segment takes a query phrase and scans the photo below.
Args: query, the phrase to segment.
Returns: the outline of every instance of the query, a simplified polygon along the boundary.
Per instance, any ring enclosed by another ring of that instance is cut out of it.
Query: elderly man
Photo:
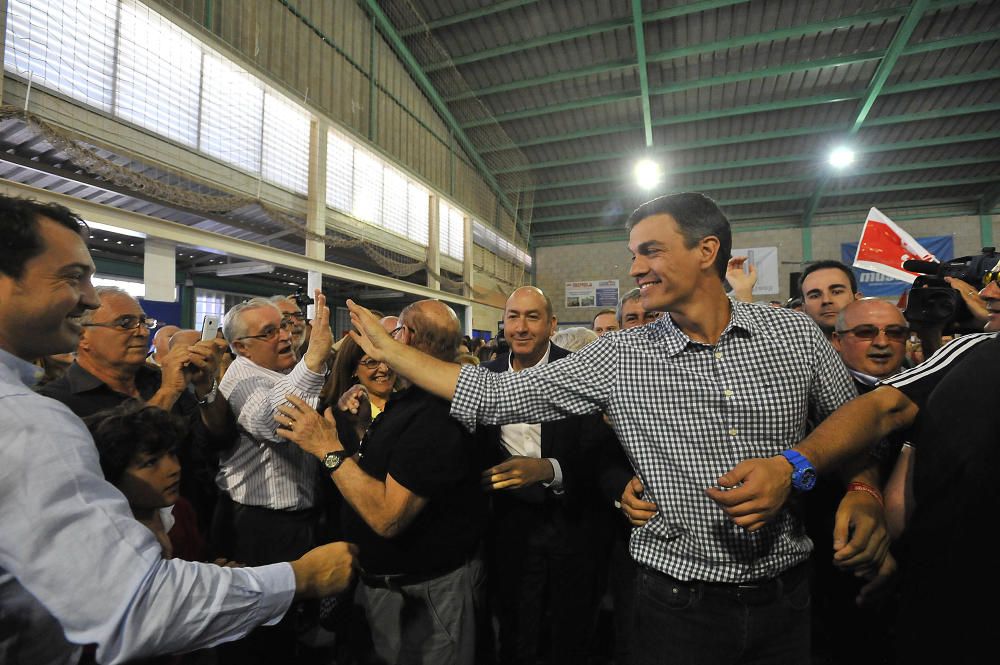
[[[78,663],[81,644],[97,644],[97,662],[117,663],[154,655],[197,649],[240,637],[254,626],[280,620],[295,595],[316,597],[335,593],[349,583],[353,558],[349,547],[340,542],[312,552],[295,562],[259,568],[229,568],[163,559],[159,542],[150,530],[135,520],[123,495],[103,478],[94,442],[81,421],[62,404],[33,393],[29,386],[37,375],[31,361],[46,355],[69,352],[78,345],[83,314],[101,305],[90,281],[95,269],[84,240],[85,224],[64,207],[0,196],[0,427],[4,437],[0,452],[0,504],[3,508],[3,527],[0,531],[0,663]]]
[[[836,260],[824,260],[809,264],[803,271],[799,280],[799,286],[803,299],[803,309],[816,323],[828,338],[832,337],[838,313],[851,302],[861,297],[854,274],[849,267]]]
[[[329,411],[325,420],[295,396],[288,396],[293,407],[283,407],[279,433],[321,460],[346,501],[342,522],[345,535],[359,543],[363,571],[356,598],[366,611],[379,663],[472,664],[474,657],[473,566],[484,515],[484,502],[469,434],[448,415],[448,403],[405,381],[390,398],[384,411],[372,424],[362,442],[359,454],[347,457]],[[408,306],[401,312],[395,334],[400,343],[419,350],[443,362],[451,363],[461,339],[460,324],[453,310],[437,300],[423,300]]]
[[[118,287],[97,287],[96,292],[101,304],[96,310],[86,312],[81,318],[82,331],[75,361],[61,378],[45,385],[40,392],[65,404],[81,419],[131,399],[139,399],[180,416],[189,423],[189,437],[177,442],[179,459],[184,470],[181,482],[181,493],[194,507],[201,529],[207,529],[214,509],[216,494],[212,482],[218,468],[217,455],[236,441],[235,423],[225,399],[219,396],[215,378],[221,351],[221,342],[199,341],[167,351],[165,346],[157,368],[144,362],[151,329],[157,322],[148,320],[137,300]]]
[[[306,321],[305,314],[300,308],[293,297],[277,295],[270,299],[278,308],[281,313],[283,322],[288,327],[293,350],[298,359],[305,350],[303,346],[306,341]]]
[[[581,351],[553,363],[521,372],[492,373],[484,368],[450,366],[393,342],[367,311],[348,300],[359,341],[370,357],[385,360],[398,372],[452,402],[452,414],[467,425],[550,420],[604,410],[633,463],[651,501],[661,508],[631,539],[631,551],[638,564],[634,657],[637,663],[688,662],[803,662],[809,654],[808,571],[804,564],[812,548],[795,511],[786,505],[792,491],[808,492],[816,476],[863,454],[864,449],[832,442],[824,446],[792,447],[805,433],[810,412],[821,419],[856,394],[848,374],[822,333],[795,313],[730,300],[722,287],[731,248],[730,224],[716,204],[703,195],[690,193],[660,197],[638,208],[629,219],[631,272],[640,288],[642,309],[669,313],[651,324],[602,337]],[[882,509],[872,496],[850,491],[840,508],[855,527],[845,548],[857,549],[856,564],[880,554],[882,538],[869,540]]]
[[[599,336],[609,332],[615,331],[620,329],[617,315],[615,310],[611,309],[603,309],[594,318],[592,322],[592,330]]]
[[[160,326],[154,334],[152,340],[153,350],[150,359],[154,364],[159,365],[162,359],[166,356],[169,349],[169,341],[172,336],[181,329],[179,326],[170,324]]]
[[[868,392],[878,381],[899,372],[905,358],[906,342],[909,336],[909,326],[899,309],[893,304],[873,298],[865,298],[851,302],[838,313],[836,327],[831,341],[856,383],[860,392]]]

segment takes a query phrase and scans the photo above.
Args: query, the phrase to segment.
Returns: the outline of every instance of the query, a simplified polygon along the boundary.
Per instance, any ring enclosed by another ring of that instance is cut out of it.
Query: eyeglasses
[[[359,360],[359,365],[369,370],[373,370],[377,368],[386,361],[381,361],[370,358]]]
[[[984,288],[992,282],[997,282],[997,286],[1000,286],[1000,261],[993,268],[984,274],[982,284]]]
[[[268,327],[262,332],[256,335],[248,335],[234,339],[233,341],[240,341],[248,339],[258,339],[267,342],[274,341],[280,334],[281,330],[286,329],[284,321],[280,327]]]
[[[901,325],[891,325],[881,328],[871,324],[863,324],[847,330],[838,330],[837,333],[842,335],[847,334],[852,334],[859,339],[866,340],[875,340],[883,331],[889,340],[896,342],[901,342],[907,340],[909,336],[909,327]]]
[[[289,329],[294,328],[296,324],[296,320],[300,321],[304,321],[304,317],[298,316],[298,317],[293,314],[285,316],[281,320],[280,327],[284,329]]]
[[[411,335],[416,335],[416,330],[408,326],[404,325],[400,325],[394,329],[390,334],[394,338],[396,338],[397,334],[405,329],[408,330]]]
[[[147,330],[151,330],[157,327],[158,321],[154,319],[143,316],[138,317],[130,315],[125,315],[111,322],[96,323],[94,322],[82,324],[85,327],[100,327],[120,330],[121,331],[128,331],[136,329],[141,325],[146,327]]]

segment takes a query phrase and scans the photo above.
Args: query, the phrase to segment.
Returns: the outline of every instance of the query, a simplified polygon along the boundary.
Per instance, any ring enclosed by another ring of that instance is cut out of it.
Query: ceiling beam
[[[758,70],[739,72],[708,78],[683,81],[649,90],[652,97],[729,83],[745,81],[815,69],[859,63],[874,60],[885,61],[890,49],[878,49],[861,53],[847,54],[804,62],[788,63]],[[603,96],[497,114],[488,119],[480,119],[463,122],[461,126],[466,129],[496,123],[506,122],[545,115],[552,113],[598,106],[640,97],[641,91],[627,91]],[[897,57],[1000,39],[1000,29],[955,37],[938,39],[903,48]]]
[[[516,208],[510,201],[498,182],[441,97],[378,4],[376,0],[364,0],[373,20],[394,50],[405,63],[412,76],[437,112],[449,127],[456,139],[476,166],[480,174],[487,182],[504,208],[509,212],[523,235],[527,238],[527,229],[518,217]]]
[[[727,49],[792,38],[900,17],[905,14],[905,8],[894,7],[876,11],[868,12],[808,23],[775,30],[756,33],[710,42],[699,43],[648,55],[648,62],[662,62],[681,57],[704,54]],[[467,91],[444,98],[449,102],[473,98],[480,98],[493,94],[513,91],[556,82],[636,67],[635,61],[626,59],[563,71],[536,77],[503,83]],[[942,8],[965,3],[954,0],[933,3],[932,8]]]
[[[607,21],[598,24],[583,26],[522,41],[511,43],[425,65],[425,71],[430,73],[456,66],[467,64],[579,38],[630,27],[633,19],[626,17]],[[645,21],[656,21],[706,11],[712,9],[745,3],[749,0],[701,0],[697,2],[684,3],[677,7],[651,13],[645,17]]]
[[[820,194],[819,198],[877,193],[883,192],[958,186],[996,182],[998,176],[994,175],[921,182],[851,188],[828,191]],[[728,199],[714,199],[718,205],[725,208],[746,205],[784,201],[794,201],[805,200],[809,194],[799,193],[750,198]],[[548,217],[537,217],[533,219],[533,226],[566,221],[607,218],[624,218],[629,212],[616,213],[612,215],[604,215],[598,213],[577,213]]]
[[[906,45],[918,23],[928,8],[929,0],[914,0],[893,36],[892,40],[873,76],[852,122],[848,128],[847,136],[854,136],[861,128],[867,116],[883,88],[897,61],[905,53]],[[823,190],[829,181],[829,175],[820,178],[806,208],[803,218],[803,226],[809,226],[821,200]]]
[[[863,99],[865,90],[831,93],[804,98],[800,98],[685,114],[679,114],[653,120],[653,126],[657,127],[768,112]],[[517,143],[479,149],[480,154],[484,154],[593,137],[603,135],[641,130],[642,125],[632,124],[592,128],[575,132],[541,136]],[[941,87],[971,83],[1000,78],[1000,68],[984,71],[889,86],[883,89],[882,96],[912,92]],[[866,122],[866,127],[883,123],[879,118]]]
[[[992,154],[987,156],[936,160],[924,162],[911,162],[856,170],[837,174],[841,177],[855,177],[940,168],[952,168],[996,162],[1000,162],[1000,154]],[[815,180],[815,175],[808,173],[721,183],[711,183],[691,185],[681,189],[674,189],[662,192],[664,194],[695,190],[703,192],[732,189],[741,189]],[[533,210],[549,207],[561,207],[597,203],[612,203],[621,201],[623,197],[614,197],[609,194],[571,199],[535,201],[532,206]]]
[[[653,143],[650,97],[650,91],[646,61],[646,55],[643,19],[642,0],[632,0],[633,27],[636,50],[636,60],[640,80],[641,100],[645,144],[647,148],[652,147]]]
[[[501,2],[492,3],[485,7],[444,17],[398,31],[402,37],[408,37],[418,34],[428,33],[434,30],[453,25],[474,20],[527,5],[535,3],[539,0],[505,0]]]

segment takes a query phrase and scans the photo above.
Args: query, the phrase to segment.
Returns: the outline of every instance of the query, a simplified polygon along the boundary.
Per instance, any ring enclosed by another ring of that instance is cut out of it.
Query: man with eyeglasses
[[[291,339],[293,351],[298,359],[304,351],[303,345],[306,340],[306,321],[305,314],[299,307],[295,300],[287,296],[275,295],[270,299],[279,309],[282,315],[282,321],[288,327]]]
[[[317,289],[312,343],[300,360],[295,354],[292,335],[295,320],[284,316],[277,303],[263,297],[240,303],[226,312],[222,331],[236,356],[220,383],[219,391],[229,402],[237,419],[239,434],[237,444],[221,456],[217,484],[222,493],[213,523],[213,540],[226,558],[252,565],[263,565],[299,556],[316,545],[319,514],[316,503],[322,468],[318,461],[277,435],[274,415],[290,393],[315,406],[325,381],[332,340],[326,299]],[[222,662],[261,663],[281,662],[295,652],[295,621],[287,620],[275,627],[259,629],[240,644],[226,645]]]
[[[30,390],[39,373],[31,362],[43,356],[69,352],[78,345],[83,315],[101,305],[91,281],[95,268],[84,241],[86,224],[62,206],[0,196],[0,429],[3,433],[0,461],[0,663],[74,664],[80,661],[80,644],[96,644],[97,662],[116,663],[207,647],[239,637],[256,625],[276,622],[285,614],[293,597],[323,597],[343,590],[351,580],[354,551],[346,543],[329,544],[293,562],[258,568],[228,568],[162,558],[162,546],[148,528],[136,521],[124,496],[103,478],[94,441],[84,425],[67,407]]]
[[[44,386],[40,392],[65,404],[81,419],[131,399],[138,399],[178,415],[189,423],[187,440],[178,442],[178,456],[183,469],[180,494],[193,505],[201,529],[207,529],[214,509],[216,494],[213,479],[218,468],[217,453],[230,447],[236,439],[235,421],[225,399],[219,396],[215,377],[222,349],[221,342],[207,341],[174,348],[159,358],[160,367],[156,368],[145,362],[151,331],[157,327],[157,320],[147,318],[137,300],[119,287],[96,287],[101,307],[84,314],[81,319],[82,330],[75,360],[61,378]]]
[[[1000,361],[1000,262],[983,276],[979,293],[986,310],[985,332],[963,336],[945,345],[920,365],[883,380],[875,389],[840,408],[810,434],[802,443],[821,446],[832,440],[867,446],[892,435],[908,441],[886,488],[885,506],[896,555],[900,557],[900,609],[896,627],[895,657],[897,662],[975,663],[994,648],[995,614],[984,607],[1000,594],[1000,578],[983,562],[994,553],[989,541],[1000,505],[1000,485],[995,478],[1000,456],[1000,437],[996,423],[998,370]],[[866,593],[872,594],[895,573],[895,561],[890,557]]]

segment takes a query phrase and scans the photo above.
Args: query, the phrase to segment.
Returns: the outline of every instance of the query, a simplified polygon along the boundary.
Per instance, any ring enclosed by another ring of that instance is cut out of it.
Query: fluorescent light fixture
[[[844,146],[839,146],[832,150],[828,158],[829,164],[835,168],[842,169],[852,164],[855,160],[855,154],[853,150]]]
[[[366,292],[358,294],[358,299],[362,301],[371,300],[390,300],[404,297],[404,293],[397,291],[378,291],[374,292]]]
[[[244,262],[240,263],[236,263],[221,265],[216,269],[216,274],[221,277],[236,276],[254,274],[272,273],[275,269],[275,265],[259,262]]]
[[[115,234],[131,237],[140,238],[145,238],[147,234],[103,223],[85,220],[90,229],[100,230]]]
[[[642,159],[634,166],[634,175],[639,186],[644,189],[651,189],[657,186],[662,180],[662,173],[659,164],[649,159]]]

